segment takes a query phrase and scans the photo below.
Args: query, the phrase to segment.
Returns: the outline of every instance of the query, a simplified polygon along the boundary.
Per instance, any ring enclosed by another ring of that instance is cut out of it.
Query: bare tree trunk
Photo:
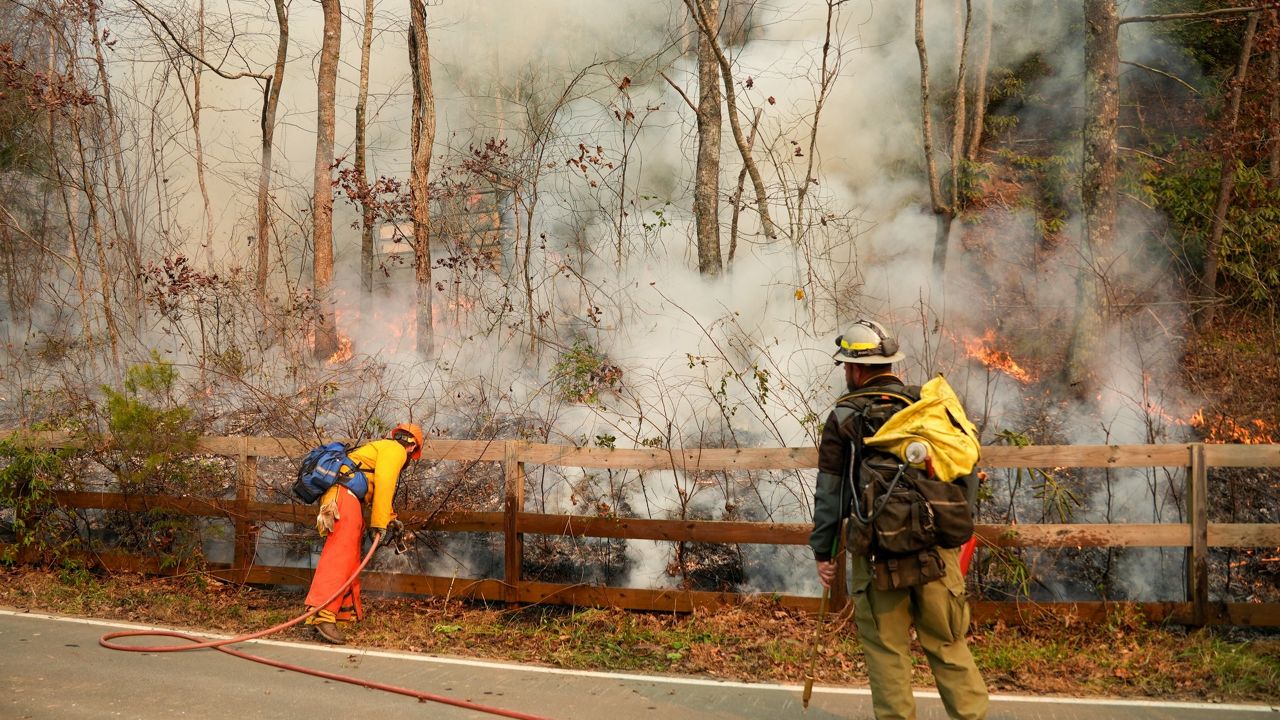
[[[967,119],[966,102],[966,82],[968,47],[972,14],[970,0],[963,0],[963,23],[956,17],[957,70],[952,118],[952,131],[950,149],[950,175],[949,200],[942,213],[938,213],[932,269],[935,277],[940,281],[944,276],[951,233],[956,215],[960,207],[960,196],[959,183],[964,161],[965,124]],[[917,29],[917,39],[922,65],[922,82],[927,82],[923,75],[927,62],[922,28]],[[956,1],[956,15],[961,13],[960,0]],[[922,86],[922,97],[927,97],[927,87]],[[926,116],[929,112],[926,103],[924,111]],[[931,172],[936,176],[936,169]]]
[[[1273,89],[1269,111],[1269,127],[1272,135],[1269,139],[1270,147],[1268,178],[1273,182],[1280,182],[1280,92],[1276,92],[1275,88],[1280,88],[1280,45],[1274,46],[1269,54],[1268,79],[1268,85]],[[1271,29],[1273,36],[1280,32],[1280,10],[1272,10],[1269,14]]]
[[[167,194],[165,147],[164,140],[160,138],[163,133],[159,126],[162,115],[157,108],[152,108],[149,117],[147,138],[150,164],[149,172],[154,188],[153,193],[155,200],[154,220],[155,230],[162,236],[169,234],[172,228],[172,217],[166,204]]]
[[[726,263],[726,268],[731,267],[736,254],[739,221],[739,217],[742,206],[741,199],[744,192],[747,170],[745,166],[739,172],[736,188],[732,200],[732,211],[730,227],[730,236],[728,252]],[[749,137],[747,142],[748,150],[753,147],[762,113],[762,109],[756,108]]]
[[[697,50],[699,77],[699,97],[696,114],[698,133],[698,142],[693,203],[697,241],[698,266],[700,274],[707,276],[718,276],[722,270],[718,205],[722,124],[719,67],[712,41],[707,35],[699,32]],[[719,24],[719,0],[702,0],[702,4],[713,25]]]
[[[1197,318],[1197,324],[1201,329],[1211,324],[1215,316],[1217,296],[1217,280],[1221,250],[1221,243],[1232,198],[1237,168],[1237,152],[1234,134],[1239,118],[1240,106],[1259,17],[1257,13],[1252,13],[1249,17],[1241,47],[1239,62],[1229,95],[1224,134],[1226,138],[1224,151],[1222,155],[1222,168],[1210,235],[1205,248],[1205,261],[1202,277],[1202,289],[1204,304]]]
[[[429,174],[436,124],[435,110],[426,22],[426,10],[422,0],[410,0],[411,24],[409,42],[410,61],[413,77],[413,113],[411,139],[412,161],[410,183],[414,230],[415,277],[417,290],[417,351],[424,357],[430,354],[433,348],[433,324],[430,228]]]
[[[56,119],[59,115],[59,109],[52,107],[48,110],[46,128],[48,141],[47,145],[50,155],[49,159],[63,203],[67,234],[67,245],[72,258],[72,265],[77,294],[80,300],[78,312],[81,322],[81,327],[86,345],[92,346],[95,335],[90,315],[93,306],[87,288],[85,264],[81,253],[77,231],[78,217],[78,196],[69,192],[70,181],[64,174],[61,159],[58,151]],[[51,29],[49,41],[48,74],[52,77],[56,71],[56,39]]]
[[[987,0],[985,10],[985,23],[982,42],[982,56],[976,72],[971,133],[964,156],[971,162],[975,161],[980,151],[984,130],[987,99],[987,78],[989,70],[993,36],[994,0]]]
[[[768,211],[766,192],[761,174],[753,158],[737,112],[736,93],[733,85],[732,68],[717,38],[716,29],[710,22],[705,8],[707,0],[684,0],[685,4],[704,37],[708,40],[720,66],[721,77],[725,92],[726,109],[732,133],[755,191],[758,210],[765,235],[771,239],[776,239],[777,231]]]
[[[93,237],[98,268],[98,287],[103,321],[110,349],[109,364],[113,379],[119,379],[121,370],[120,335],[115,319],[114,310],[113,276],[107,253],[107,239],[102,228],[98,205],[97,180],[92,175],[84,139],[84,107],[72,101],[63,109],[68,122],[68,132],[75,145],[80,189],[87,201],[87,220]],[[84,257],[75,234],[78,207],[66,201],[66,177],[61,175],[60,161],[55,151],[53,161],[58,167],[72,240],[72,250],[76,260],[78,289],[82,298],[87,303],[81,309],[82,314],[92,312],[93,305],[89,301]],[[72,37],[64,44],[69,58],[65,70],[72,87],[78,88],[83,85],[75,58],[80,38]],[[50,63],[51,75],[56,76],[56,49],[61,46],[51,30]],[[50,118],[50,147],[54,149],[53,139],[54,125]],[[80,18],[74,18],[71,27],[78,28]],[[92,347],[89,335],[86,342]],[[86,319],[85,328],[90,327]]]
[[[831,88],[838,75],[839,57],[833,62],[831,57],[832,43],[832,30],[837,7],[848,0],[826,0],[827,7],[818,92],[810,128],[807,159],[805,172],[796,193],[795,218],[792,228],[792,242],[798,243],[804,227],[804,203],[811,185],[816,184],[817,180],[814,176],[817,148],[817,140],[820,117]],[[753,123],[752,132],[754,136],[755,128]]]
[[[1117,180],[1118,74],[1118,14],[1115,0],[1085,0],[1084,11],[1086,30],[1085,59],[1085,108],[1081,196],[1084,216],[1084,231],[1081,244],[1081,264],[1077,272],[1077,298],[1072,332],[1063,366],[1063,380],[1082,398],[1091,396],[1094,384],[1091,372],[1092,363],[1106,318],[1105,299],[1103,291],[1108,256],[1114,246],[1117,205]]]
[[[963,24],[957,19],[957,30],[958,62],[955,92],[950,157],[951,161],[950,206],[953,212],[958,212],[960,208],[960,198],[959,183],[964,161],[965,131],[967,117],[966,102],[967,85],[966,81],[969,39],[972,16],[971,0],[963,0]],[[960,2],[957,0],[956,13],[960,14]]]
[[[355,110],[355,169],[361,193],[368,193],[366,134],[367,136],[367,106],[374,9],[374,0],[365,0],[361,49],[361,61],[358,94]],[[361,196],[361,306],[368,310],[372,291],[374,243],[373,235],[374,209],[371,197]]]
[[[930,196],[931,207],[937,221],[932,269],[935,278],[941,278],[945,269],[946,256],[953,214],[953,210],[943,202],[941,187],[933,151],[932,121],[930,103],[928,54],[924,33],[924,7],[923,0],[916,0],[915,11],[915,42],[917,47],[920,67],[922,139]]]
[[[102,227],[98,204],[97,182],[91,172],[83,137],[82,110],[79,106],[73,106],[70,115],[70,130],[76,144],[82,190],[87,200],[87,213],[90,228],[92,232],[98,266],[99,286],[102,313],[111,352],[110,358],[113,376],[119,378],[122,366],[120,348],[120,335],[114,312],[115,302],[112,288],[114,275],[107,251],[108,242]],[[75,76],[73,68],[72,75],[74,80]]]
[[[196,174],[203,204],[205,230],[203,244],[205,250],[207,267],[212,271],[215,264],[213,249],[213,236],[214,224],[209,193],[206,180],[201,125],[202,98],[201,93],[202,70],[198,62],[193,62],[193,95],[190,110],[192,121]],[[200,0],[197,11],[197,50],[203,57],[205,49],[205,14],[204,1]]]
[[[143,311],[143,292],[141,286],[141,255],[134,216],[129,204],[129,188],[125,169],[119,117],[115,108],[102,45],[102,33],[99,27],[96,3],[88,3],[87,8],[98,79],[106,112],[106,132],[111,153],[116,185],[114,191],[108,189],[106,196],[117,242],[123,249],[127,267],[125,282],[128,289],[129,311],[133,326],[137,328],[141,323]],[[116,225],[117,217],[124,226],[122,233]]]
[[[313,236],[314,248],[313,271],[313,287],[320,317],[315,332],[314,356],[321,359],[331,357],[339,348],[334,302],[330,288],[334,271],[332,170],[335,127],[335,97],[341,34],[341,13],[340,0],[321,0],[324,19],[322,44],[317,75],[317,133],[313,175]]]
[[[933,154],[932,121],[929,102],[929,72],[927,47],[924,35],[924,0],[916,0],[915,11],[915,41],[918,52],[920,70],[922,140],[926,163],[927,177],[930,193],[930,200],[935,213],[943,211],[940,183]]]
[[[260,311],[265,317],[267,312],[267,282],[269,274],[269,255],[271,231],[268,211],[271,177],[275,119],[286,62],[289,35],[288,18],[285,0],[274,0],[278,31],[277,51],[274,72],[265,82],[265,96],[260,125],[261,133],[261,155],[257,199],[257,236],[255,286]]]
[[[68,249],[71,255],[76,288],[80,301],[79,313],[84,341],[87,346],[92,346],[96,335],[90,315],[93,306],[87,286],[85,261],[81,252],[77,226],[79,207],[79,196],[69,192],[68,182],[64,178],[60,164],[55,158],[54,163],[59,182],[67,225],[67,239]]]

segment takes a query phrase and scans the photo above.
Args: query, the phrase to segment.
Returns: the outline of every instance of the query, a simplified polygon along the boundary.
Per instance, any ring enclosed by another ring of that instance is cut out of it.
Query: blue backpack
[[[352,446],[339,442],[329,442],[313,449],[302,458],[292,492],[303,503],[313,503],[335,484],[343,484],[362,502],[368,490],[368,482],[364,473],[348,454]]]

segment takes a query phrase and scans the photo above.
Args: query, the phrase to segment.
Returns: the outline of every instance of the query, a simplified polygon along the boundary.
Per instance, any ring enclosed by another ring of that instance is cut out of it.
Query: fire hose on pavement
[[[226,639],[207,641],[186,633],[165,630],[121,631],[105,634],[99,640],[100,646],[112,650],[155,653],[188,651],[209,648],[237,657],[282,669],[415,698],[420,702],[434,702],[520,720],[550,720],[546,717],[484,705],[449,697],[305,667],[233,650],[228,646],[264,637],[281,631],[302,622],[342,594],[367,566],[383,539],[380,534],[374,538],[373,545],[350,578],[329,598],[316,608],[285,622],[264,630]],[[141,646],[120,644],[113,641],[119,638],[141,636],[175,637],[190,642],[182,645]]]

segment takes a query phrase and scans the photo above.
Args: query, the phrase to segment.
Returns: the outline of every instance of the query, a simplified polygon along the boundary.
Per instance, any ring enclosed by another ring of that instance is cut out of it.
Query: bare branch
[[[181,51],[223,78],[232,80],[249,77],[270,82],[273,75],[245,71],[234,73],[229,73],[205,59],[202,54],[190,48],[181,40],[177,36],[167,23],[139,0],[130,1],[150,19],[160,25],[169,37]]]
[[[934,212],[940,214],[948,211],[942,202],[940,185],[933,153],[932,123],[929,102],[928,64],[927,47],[924,35],[924,13],[923,0],[916,0],[915,40],[918,51],[920,70],[921,113],[923,148],[925,156],[932,208]]]
[[[726,267],[730,266],[735,258],[737,245],[737,233],[741,204],[741,197],[744,191],[747,169],[743,167],[739,173],[736,189],[732,199],[732,210],[730,230],[730,239]],[[748,138],[748,148],[753,147],[762,113],[762,109],[756,108],[750,134]]]
[[[1203,299],[1210,301],[1197,318],[1197,326],[1202,329],[1211,325],[1215,315],[1215,305],[1211,302],[1217,299],[1217,280],[1223,236],[1233,195],[1237,169],[1238,150],[1231,137],[1235,132],[1239,120],[1241,101],[1252,54],[1255,35],[1259,21],[1259,14],[1253,13],[1249,18],[1241,46],[1239,61],[1231,87],[1226,115],[1227,121],[1226,133],[1227,139],[1224,150],[1220,180],[1210,236],[1206,242],[1204,267],[1202,277]]]
[[[1176,20],[1194,20],[1243,15],[1275,8],[1278,3],[1272,2],[1261,6],[1229,8],[1198,12],[1177,13],[1158,15],[1133,16],[1120,18],[1118,24],[1153,22]]]
[[[1120,63],[1148,71],[1165,77],[1175,81],[1185,87],[1196,95],[1201,95],[1200,91],[1182,79],[1168,72],[1152,67],[1135,62],[1121,60]]]
[[[1143,156],[1168,165],[1174,165],[1175,163],[1171,160],[1140,149],[1123,146],[1117,146],[1118,150],[1132,153]]]
[[[696,113],[697,109],[695,105],[683,89],[667,76],[665,72],[661,72],[660,75],[681,97],[685,101],[689,108]]]
[[[762,177],[752,155],[742,128],[738,112],[731,65],[719,42],[716,31],[711,25],[705,13],[700,0],[683,0],[700,30],[708,40],[715,53],[721,68],[722,79],[725,90],[725,98],[731,129],[756,193],[757,207],[765,235],[771,239],[776,239],[778,232],[767,210],[767,196]]]
[[[958,210],[960,205],[959,188],[959,178],[963,156],[966,110],[966,81],[968,54],[972,16],[971,0],[964,0],[964,20],[962,26],[962,36],[959,41],[959,57],[955,89],[952,142],[950,156],[951,173],[950,186],[950,206],[953,212]]]
[[[833,22],[836,14],[836,9],[847,0],[827,0],[827,8],[818,93],[816,98],[808,146],[808,155],[804,179],[797,191],[796,205],[798,217],[802,211],[805,199],[811,184],[817,184],[817,179],[813,176],[817,149],[817,140],[820,116],[833,84],[839,73],[840,53],[836,53],[834,61],[831,57],[831,42]]]

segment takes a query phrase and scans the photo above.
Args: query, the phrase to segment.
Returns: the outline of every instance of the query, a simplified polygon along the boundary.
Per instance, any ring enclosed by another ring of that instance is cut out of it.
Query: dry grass
[[[367,619],[347,628],[353,645],[444,655],[467,656],[568,668],[692,675],[747,681],[800,683],[804,677],[816,628],[814,617],[762,600],[713,612],[670,614],[537,606],[516,609],[435,599],[369,597]],[[996,624],[974,628],[970,644],[992,691],[1055,695],[1177,698],[1202,701],[1273,702],[1280,696],[1280,632],[1163,629],[1120,611],[1102,626],[1050,621],[1014,628]],[[247,632],[275,625],[301,612],[301,591],[238,587],[197,575],[174,578],[147,578],[129,575],[100,576],[81,570],[57,572],[7,568],[0,576],[0,604],[25,609],[229,633]],[[839,618],[829,626],[819,647],[817,674],[819,684],[865,685],[867,679],[852,624]],[[919,687],[932,685],[923,657],[917,653],[916,680]],[[281,639],[313,641],[311,631],[298,627],[285,630]]]

